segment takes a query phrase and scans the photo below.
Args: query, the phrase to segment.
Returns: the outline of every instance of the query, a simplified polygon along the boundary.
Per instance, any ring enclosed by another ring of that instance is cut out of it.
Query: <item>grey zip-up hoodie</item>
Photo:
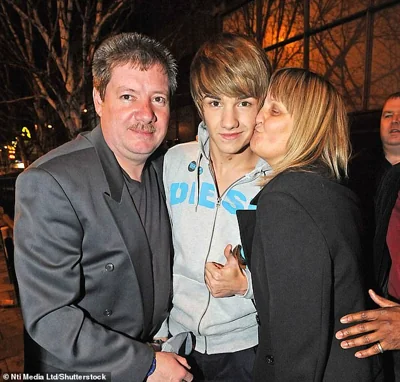
[[[224,256],[224,249],[228,243],[234,245],[241,243],[236,214],[237,209],[256,208],[248,203],[260,191],[259,178],[270,171],[269,165],[260,158],[254,170],[236,181],[218,198],[214,180],[209,167],[209,135],[203,122],[199,125],[198,134],[199,142],[192,142],[179,145],[170,149],[165,156],[164,165],[164,184],[172,227],[174,248],[173,279],[173,304],[168,323],[169,330],[172,335],[188,331],[193,332],[196,337],[196,348],[198,352],[212,354],[239,351],[257,345],[258,339],[255,307],[251,299],[253,295],[250,272],[246,269],[249,287],[244,296],[235,296],[223,298],[215,298],[209,293],[204,280],[204,270],[206,262],[213,261],[224,264],[226,260]],[[165,328],[156,335],[166,335]]]

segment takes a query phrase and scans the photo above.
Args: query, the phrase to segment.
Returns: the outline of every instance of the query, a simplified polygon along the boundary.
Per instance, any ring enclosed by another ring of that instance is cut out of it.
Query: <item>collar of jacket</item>
[[[98,125],[95,129],[90,132],[81,133],[82,136],[92,143],[95,149],[100,162],[108,184],[110,192],[110,196],[118,203],[121,201],[122,193],[124,182],[122,170],[114,154],[105,141],[101,128]]]
[[[342,183],[333,177],[331,170],[326,165],[318,161],[310,165],[299,168],[292,169],[288,169],[279,174],[275,177],[272,178],[269,182],[265,184],[257,195],[251,200],[250,205],[257,205],[262,192],[263,192],[264,188],[268,186],[269,184],[274,182],[276,178],[283,174],[291,172],[305,172],[317,174],[330,180],[338,183]]]

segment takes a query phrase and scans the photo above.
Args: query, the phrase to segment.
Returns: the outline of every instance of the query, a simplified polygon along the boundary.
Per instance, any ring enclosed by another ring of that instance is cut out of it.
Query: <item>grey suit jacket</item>
[[[156,332],[167,313],[171,288],[170,257],[171,242],[165,246],[162,257],[153,259],[143,226],[124,182],[122,172],[113,154],[104,141],[101,130],[98,126],[93,132],[80,134],[77,139],[62,146],[43,156],[18,177],[16,187],[15,232],[15,266],[20,290],[22,310],[26,332],[25,353],[26,371],[89,371],[111,372],[113,382],[143,381],[152,363],[153,352],[145,343]],[[156,160],[150,164],[155,167],[160,179],[159,188],[162,193],[160,162]],[[166,220],[165,229],[170,233],[166,208],[163,203],[161,219]]]

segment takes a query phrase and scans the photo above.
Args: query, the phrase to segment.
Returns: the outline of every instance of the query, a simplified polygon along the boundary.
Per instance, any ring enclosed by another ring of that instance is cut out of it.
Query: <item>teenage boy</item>
[[[189,360],[195,381],[250,381],[258,338],[258,331],[250,273],[247,268],[242,270],[232,252],[224,250],[228,243],[240,244],[240,235],[235,210],[251,208],[250,201],[260,190],[259,181],[270,169],[268,164],[259,158],[250,150],[249,143],[255,124],[255,118],[266,95],[270,74],[270,65],[264,51],[251,39],[243,36],[222,34],[205,43],[197,53],[192,63],[190,76],[192,96],[202,119],[198,129],[198,141],[175,146],[166,153],[164,167],[164,184],[166,191],[168,208],[172,224],[175,256],[173,270],[173,305],[168,322],[171,335],[191,331],[195,337],[195,349]]]

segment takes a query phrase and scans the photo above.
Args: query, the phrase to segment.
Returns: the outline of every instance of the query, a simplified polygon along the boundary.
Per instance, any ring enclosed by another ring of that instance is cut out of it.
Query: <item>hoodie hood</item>
[[[209,143],[210,137],[206,126],[204,122],[205,121],[201,121],[198,127],[198,140],[200,148],[200,153],[208,162],[210,159],[210,147]]]

